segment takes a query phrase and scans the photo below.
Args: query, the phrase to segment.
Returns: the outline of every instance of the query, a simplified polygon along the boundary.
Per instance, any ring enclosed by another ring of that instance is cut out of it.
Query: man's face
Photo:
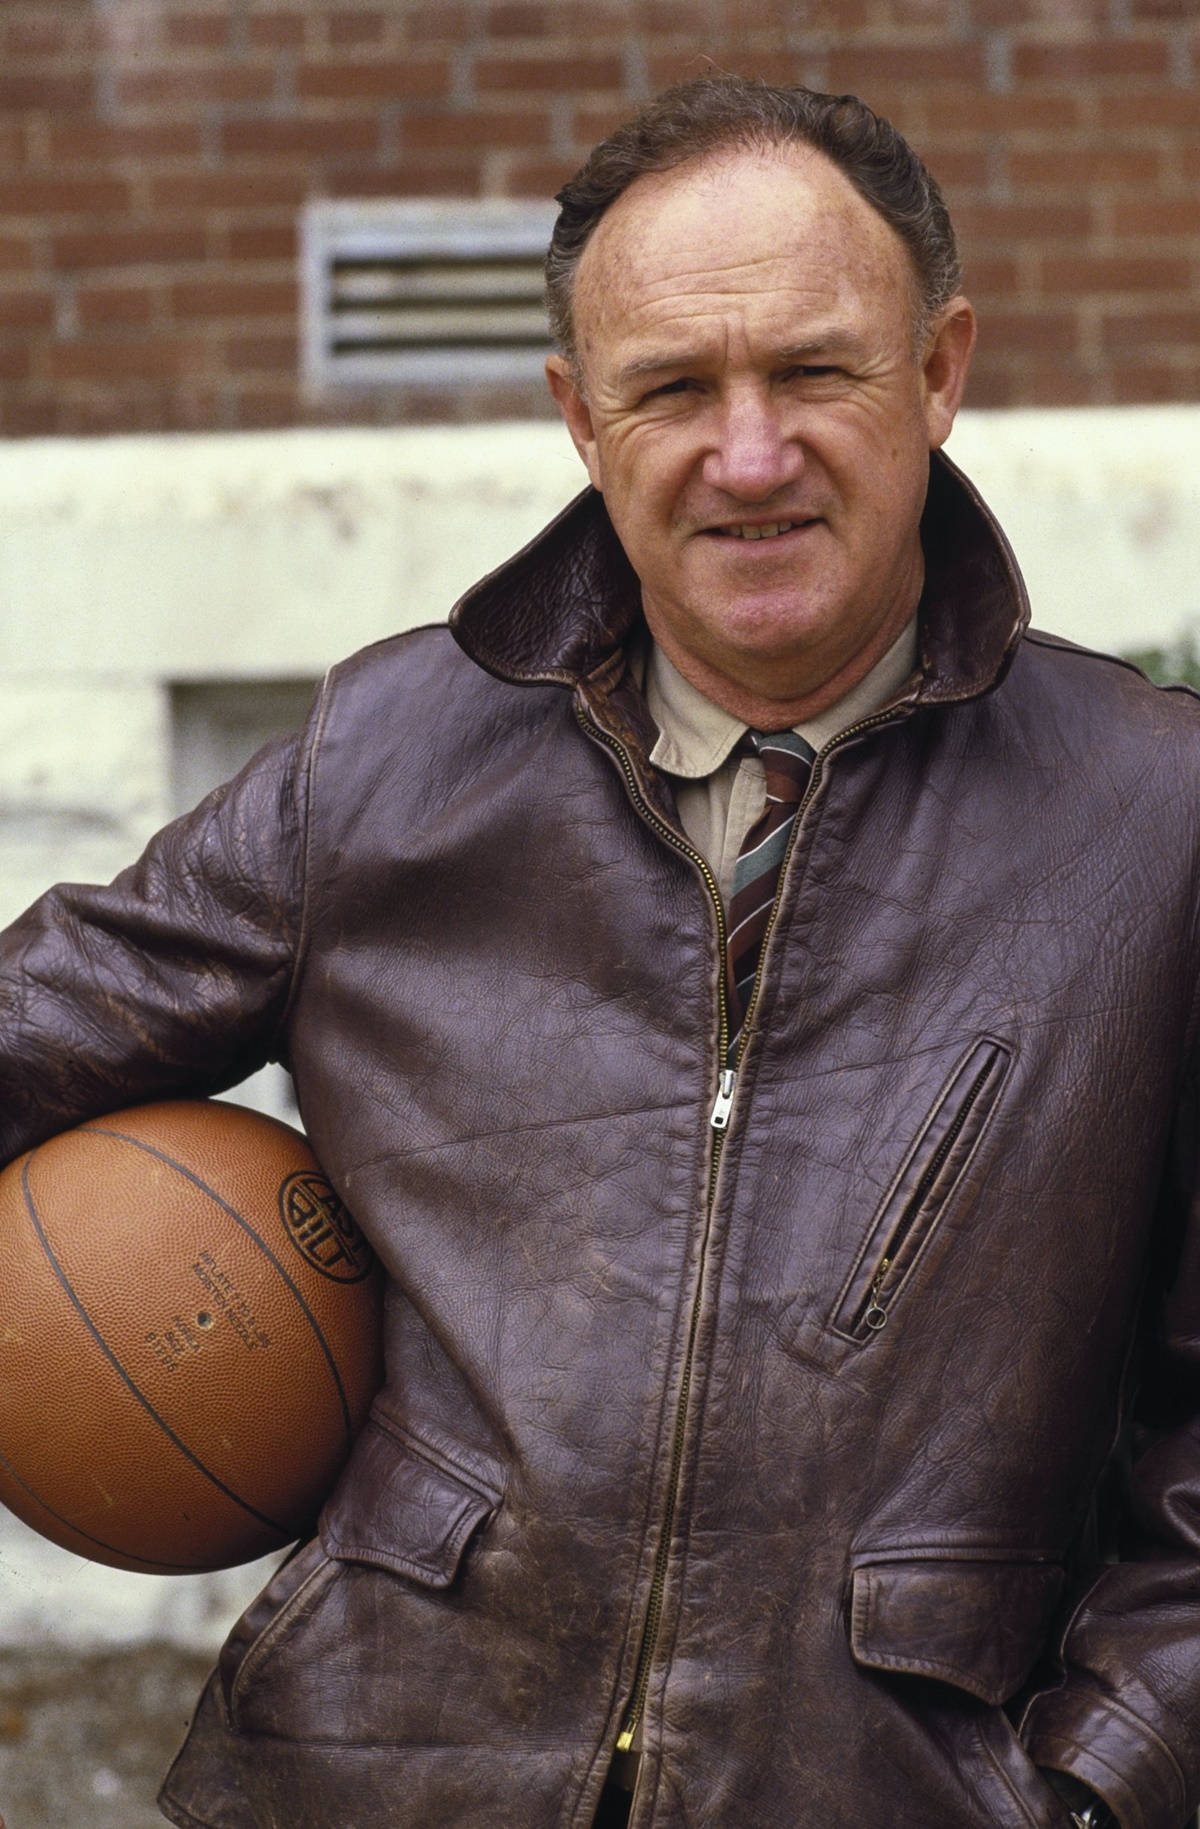
[[[950,432],[974,333],[969,305],[957,299],[919,349],[915,345],[916,287],[909,255],[896,234],[822,154],[788,147],[761,153],[737,150],[636,180],[601,219],[579,262],[574,309],[583,390],[560,357],[550,361],[550,384],[643,588],[645,615],[656,638],[694,684],[737,711],[746,695],[786,712],[832,702],[886,650],[916,606],[923,575],[918,531],[930,453]]]

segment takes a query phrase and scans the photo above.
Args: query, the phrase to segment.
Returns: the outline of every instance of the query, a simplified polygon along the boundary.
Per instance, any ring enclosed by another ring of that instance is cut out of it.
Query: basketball
[[[86,1123],[31,1150],[0,1173],[0,1501],[40,1534],[90,1560],[145,1573],[187,1573],[232,1566],[282,1547],[306,1532],[347,1455],[381,1377],[381,1276],[373,1254],[300,1134],[280,1122],[226,1102],[181,1101],[137,1107]]]

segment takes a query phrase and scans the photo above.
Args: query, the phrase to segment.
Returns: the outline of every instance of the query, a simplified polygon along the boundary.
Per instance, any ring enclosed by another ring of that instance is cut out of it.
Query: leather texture
[[[586,1829],[635,1678],[657,1568],[660,1578],[633,1829],[1066,1829],[1069,1814],[1034,1762],[1071,1771],[1111,1803],[1125,1829],[1181,1829],[1200,1779],[1200,1236],[1195,1229],[1200,710],[1189,694],[1154,690],[1132,668],[1023,631],[1024,594],[1003,538],[969,486],[940,458],[931,472],[920,680],[904,701],[823,752],[796,828],[715,1181],[709,1116],[719,1075],[716,912],[647,753],[654,732],[621,658],[637,595],[598,498],[590,494],[458,608],[454,625],[388,641],[334,670],[301,737],[272,746],[108,888],[59,887],[0,943],[0,1142],[9,1157],[68,1123],[142,1099],[217,1090],[269,1056],[288,1062],[317,1156],[387,1267],[387,1382],[320,1527],[233,1631],[163,1795],[165,1814],[192,1829]]]

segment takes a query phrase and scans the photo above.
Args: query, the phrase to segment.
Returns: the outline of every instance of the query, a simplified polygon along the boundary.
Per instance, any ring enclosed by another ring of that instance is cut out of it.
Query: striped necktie
[[[730,1035],[726,1065],[735,1066],[747,1004],[757,970],[761,948],[775,898],[779,875],[798,807],[808,783],[815,751],[803,738],[790,731],[767,734],[748,730],[743,744],[763,762],[766,779],[766,809],[745,835],[735,866],[726,947],[726,980]]]

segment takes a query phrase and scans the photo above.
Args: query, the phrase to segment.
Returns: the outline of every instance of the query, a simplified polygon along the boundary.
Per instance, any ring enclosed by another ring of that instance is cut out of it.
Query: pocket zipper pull
[[[879,1299],[885,1279],[891,1263],[890,1258],[884,1258],[879,1266],[871,1288],[866,1309],[863,1316],[864,1325],[873,1331],[878,1331],[885,1327],[888,1319],[887,1311],[880,1303]]]

